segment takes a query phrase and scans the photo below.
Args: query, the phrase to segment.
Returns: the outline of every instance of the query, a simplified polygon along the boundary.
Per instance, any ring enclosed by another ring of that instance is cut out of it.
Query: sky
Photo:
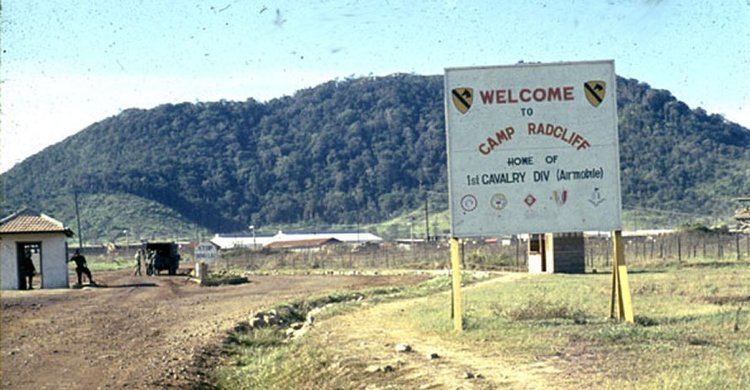
[[[702,1],[639,0],[609,1],[321,1],[219,0],[215,1],[171,0],[99,0],[95,2],[40,0],[2,0],[0,26],[0,172],[94,123],[132,107],[149,108],[166,103],[254,99],[264,101],[336,78],[405,73],[442,74],[445,67],[514,64],[521,60],[546,62],[614,59],[617,73],[669,91],[689,106],[724,115],[726,119],[750,127],[750,0]]]

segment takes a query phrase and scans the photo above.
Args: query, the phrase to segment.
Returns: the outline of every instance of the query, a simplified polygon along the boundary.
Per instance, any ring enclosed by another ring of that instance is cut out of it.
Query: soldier
[[[81,254],[77,248],[73,257],[68,262],[72,261],[76,263],[77,283],[78,287],[82,285],[82,274],[84,274],[88,277],[90,285],[96,285],[92,278],[91,272],[87,267],[87,263],[85,257]]]
[[[32,260],[31,254],[29,250],[25,250],[23,258],[20,265],[21,277],[21,282],[20,289],[22,290],[26,289],[30,290],[34,288],[32,286],[33,280],[33,276],[36,274],[36,270]]]
[[[138,250],[135,255],[136,265],[135,271],[134,272],[134,276],[141,276],[142,255],[142,250]]]
[[[147,257],[148,261],[146,266],[147,268],[147,274],[152,275],[154,271],[155,251],[149,249],[147,255]]]

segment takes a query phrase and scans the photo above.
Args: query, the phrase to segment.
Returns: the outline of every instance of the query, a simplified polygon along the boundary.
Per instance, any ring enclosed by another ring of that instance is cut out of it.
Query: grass
[[[750,316],[742,297],[750,297],[750,272],[745,265],[731,267],[674,269],[661,273],[643,273],[630,275],[635,309],[638,315],[636,325],[625,325],[608,320],[609,275],[555,275],[551,277],[533,277],[514,283],[500,283],[466,293],[466,331],[460,336],[462,342],[484,348],[503,351],[504,356],[522,363],[533,362],[541,357],[562,356],[559,365],[564,371],[569,385],[620,387],[640,387],[741,388],[750,386]],[[423,332],[435,332],[452,339],[449,320],[445,315],[444,298],[436,297],[408,312],[393,326],[412,326]],[[713,304],[718,298],[723,304]]]
[[[750,270],[746,263],[730,265],[704,262],[697,265],[661,267],[657,270],[644,269],[630,275],[637,324],[629,325],[608,320],[610,275],[563,275],[529,276],[513,282],[490,282],[463,291],[465,331],[458,335],[453,332],[447,306],[447,294],[435,292],[446,290],[450,283],[447,278],[436,278],[415,287],[387,293],[367,295],[367,302],[390,301],[399,303],[397,312],[388,318],[390,327],[436,336],[447,344],[453,343],[513,366],[545,362],[560,371],[551,379],[556,387],[639,388],[749,388],[750,383]],[[294,343],[279,342],[273,334],[239,335],[238,342],[228,347],[231,364],[220,367],[213,377],[221,388],[348,388],[366,385],[362,360],[340,355],[341,346],[335,348],[314,337],[305,337]],[[357,314],[358,303],[328,312],[328,316]],[[397,300],[419,296],[426,297],[418,300]]]
[[[377,234],[390,239],[399,238],[409,238],[413,231],[414,239],[419,239],[424,238],[425,234],[424,208],[418,208],[411,211],[387,220],[374,224],[366,225],[364,229],[373,231]],[[450,221],[449,210],[445,209],[441,210],[431,210],[429,216],[429,222],[430,235],[442,235],[449,231],[450,227]]]
[[[230,359],[210,373],[210,380],[215,387],[225,389],[248,388],[349,388],[356,379],[356,373],[361,372],[364,367],[360,362],[352,360],[342,362],[340,357],[322,347],[318,340],[306,337],[292,343],[287,342],[283,328],[264,328],[247,332],[240,328],[230,333],[224,346],[224,354]],[[383,287],[359,291],[341,292],[298,300],[278,305],[274,309],[288,322],[304,320],[306,312],[315,307],[320,307],[332,303],[341,303],[319,314],[319,319],[354,313],[363,301],[359,297],[365,298],[368,304],[379,303],[401,299],[425,296],[450,288],[450,278],[446,276],[431,278],[413,287]],[[463,282],[468,285],[479,280],[467,274]],[[348,374],[341,375],[342,370]]]
[[[325,351],[305,342],[293,343],[284,343],[279,331],[264,330],[240,337],[226,350],[232,357],[232,364],[223,366],[213,374],[214,381],[213,385],[221,389],[290,389],[313,388],[348,388],[348,380],[344,378],[332,379],[338,377],[332,372],[339,367],[334,356]]]
[[[134,259],[121,257],[119,258],[115,258],[111,260],[106,257],[100,256],[91,256],[87,258],[87,266],[93,272],[110,271],[136,267]],[[71,262],[68,267],[69,274],[74,275],[75,273],[75,264]]]

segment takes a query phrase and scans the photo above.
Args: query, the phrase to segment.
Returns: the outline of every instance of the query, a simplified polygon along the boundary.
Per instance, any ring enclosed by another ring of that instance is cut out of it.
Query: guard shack
[[[25,288],[68,288],[67,245],[66,238],[73,236],[72,231],[64,226],[62,222],[30,209],[23,209],[0,220],[0,263],[1,269],[0,286],[1,290],[16,290]],[[32,286],[27,286],[26,280],[22,280],[22,263],[28,255],[35,268],[35,274]]]
[[[585,273],[585,246],[583,233],[558,233],[554,234],[549,233],[545,234],[534,234],[530,235],[528,243],[528,272],[537,274],[542,273]]]

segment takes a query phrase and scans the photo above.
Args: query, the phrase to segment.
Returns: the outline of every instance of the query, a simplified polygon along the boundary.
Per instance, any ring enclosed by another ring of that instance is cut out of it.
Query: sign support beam
[[[627,271],[627,267],[625,263],[624,248],[621,231],[617,230],[612,232],[614,257],[612,275],[612,286],[610,306],[610,317],[631,324],[634,322],[634,318]]]
[[[452,274],[452,302],[454,330],[460,332],[463,330],[461,300],[461,289],[460,244],[458,238],[453,237],[450,241],[450,250]]]

